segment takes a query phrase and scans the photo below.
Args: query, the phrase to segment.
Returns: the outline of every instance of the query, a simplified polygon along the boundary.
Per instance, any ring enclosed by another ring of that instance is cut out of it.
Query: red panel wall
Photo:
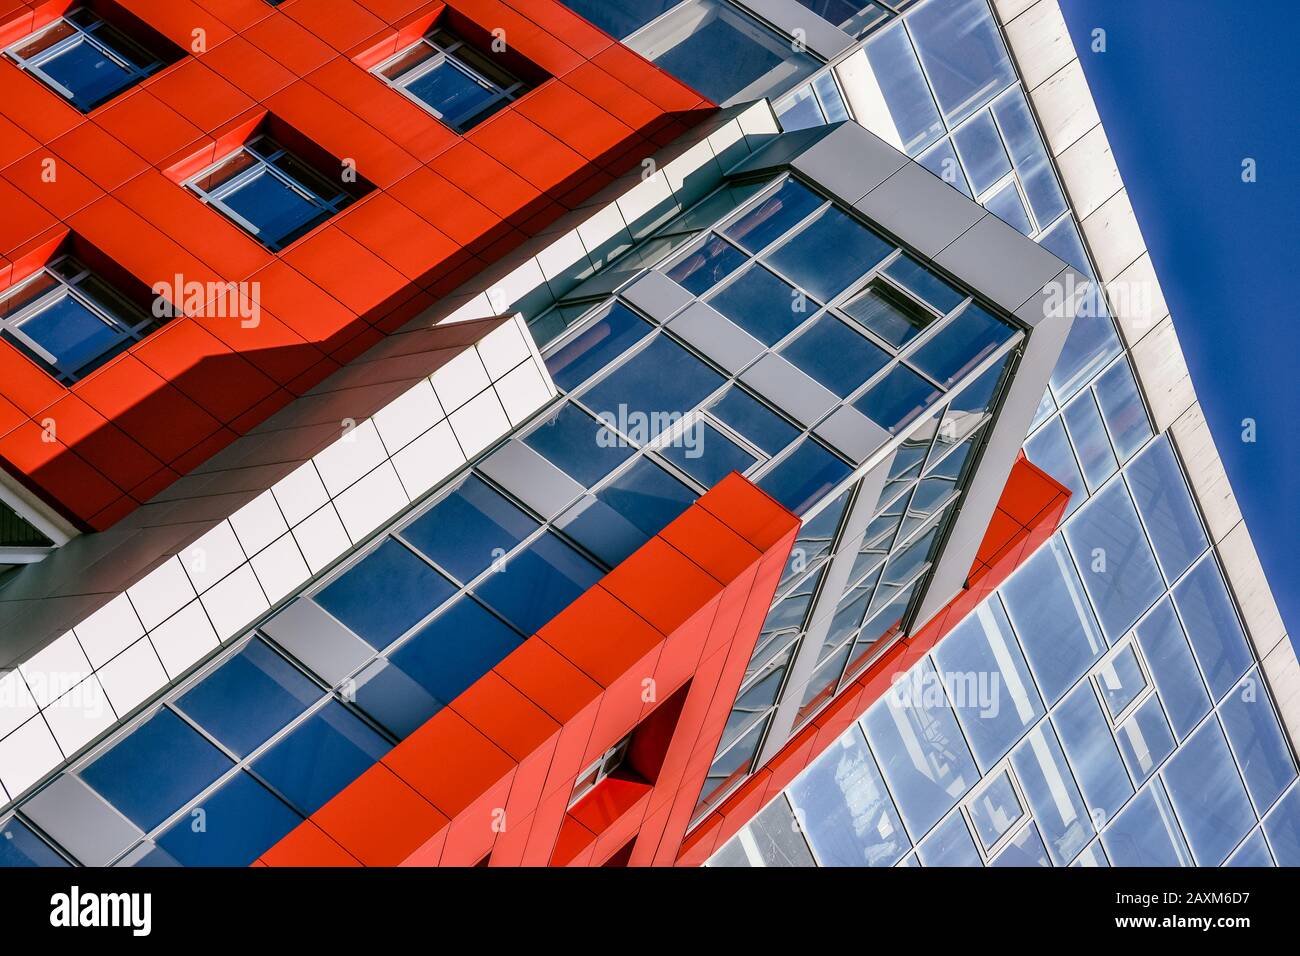
[[[695,828],[683,844],[677,862],[682,865],[700,865],[828,747],[890,687],[894,677],[910,669],[1056,531],[1068,503],[1069,491],[1020,454],[1010,475],[962,593],[911,636],[898,641],[833,700],[779,752]]]
[[[257,0],[118,0],[118,5],[184,52],[179,60],[85,116],[5,58],[0,66],[0,294],[60,251],[76,251],[148,287],[159,281],[256,282],[260,320],[252,329],[229,317],[180,317],[68,389],[6,342],[0,340],[0,463],[87,530],[109,526],[444,295],[684,131],[713,108],[701,97],[552,0],[290,0],[276,7]],[[373,191],[278,254],[272,253],[180,186],[179,180],[234,148],[262,123],[309,141],[334,160],[351,159]],[[441,17],[463,32],[503,30],[509,54],[531,63],[540,85],[462,137],[366,72],[366,68],[416,38]],[[0,44],[6,45],[51,21],[73,3],[0,1]]]
[[[617,856],[633,864],[672,865],[799,526],[798,519],[733,473],[561,614],[262,857],[266,865],[474,865],[490,854],[490,865],[599,865]],[[660,751],[652,780],[608,779],[571,810],[567,807],[579,773],[635,728],[645,728],[649,747]],[[681,708],[655,724],[661,708]]]

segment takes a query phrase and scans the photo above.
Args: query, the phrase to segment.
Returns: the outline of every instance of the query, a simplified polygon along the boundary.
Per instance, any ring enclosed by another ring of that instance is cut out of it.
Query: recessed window
[[[597,785],[610,776],[623,765],[631,740],[631,734],[621,740],[603,754],[577,777],[569,805],[573,806],[594,789]]]
[[[63,256],[0,296],[0,334],[67,384],[85,375],[149,333],[158,325],[157,319],[129,301],[72,256]]]
[[[527,90],[526,84],[458,37],[444,30],[437,30],[377,66],[373,72],[391,86],[430,112],[447,125],[460,132],[465,132],[501,109]]]
[[[273,251],[282,249],[353,202],[355,196],[316,171],[269,136],[261,135],[186,182],[187,187],[206,203],[214,207]]]
[[[70,12],[49,26],[9,47],[5,52],[19,67],[33,75],[84,113],[92,110],[143,79],[163,65],[161,60],[87,9],[80,8]]]

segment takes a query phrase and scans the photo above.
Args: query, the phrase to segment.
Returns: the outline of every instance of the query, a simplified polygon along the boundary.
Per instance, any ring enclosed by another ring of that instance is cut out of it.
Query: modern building
[[[1154,273],[1055,0],[742,0],[207,0],[203,2],[12,3],[0,20],[0,570],[0,862],[16,865],[1288,865],[1300,862],[1300,669],[1201,416]]]

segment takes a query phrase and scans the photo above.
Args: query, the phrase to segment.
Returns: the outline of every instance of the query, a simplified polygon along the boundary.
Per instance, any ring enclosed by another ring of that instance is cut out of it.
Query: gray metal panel
[[[65,774],[57,777],[46,787],[22,805],[23,812],[78,860],[87,866],[106,866],[144,835],[141,830],[119,813],[77,777]]]
[[[848,121],[835,126],[832,134],[803,151],[792,163],[795,168],[847,205],[853,205],[911,161],[902,153],[855,122]]]
[[[336,685],[374,655],[373,649],[308,598],[300,598],[288,606],[272,620],[262,626],[261,630],[329,683]]]
[[[953,243],[958,237],[986,215],[984,210],[931,172],[916,164],[909,162],[887,180],[872,190],[855,205],[857,209],[891,231],[900,239],[928,257],[933,257]]]
[[[1016,317],[1032,328],[1036,328],[1045,322],[1064,315],[1075,316],[1087,295],[1092,282],[1088,277],[1071,267],[1067,267],[1020,307],[1015,313]]]
[[[561,471],[531,448],[512,438],[479,465],[479,469],[526,504],[548,519],[554,517],[585,491],[585,487]]]
[[[814,429],[815,433],[827,441],[835,448],[847,456],[857,465],[864,463],[872,454],[891,440],[892,435],[851,406],[845,406],[838,409],[828,418]]]
[[[621,296],[651,317],[661,322],[665,322],[677,312],[692,302],[693,298],[689,292],[661,272],[650,270],[621,292]]]
[[[757,150],[747,159],[737,164],[727,175],[741,175],[760,172],[774,172],[787,168],[805,151],[833,134],[839,126],[828,125],[781,133]]]
[[[696,302],[671,321],[669,328],[728,371],[734,374],[747,366],[764,351],[764,345],[707,304]]]
[[[807,47],[828,61],[834,59],[854,44],[854,38],[794,0],[741,0],[742,5],[786,34],[803,39]]]
[[[964,588],[969,570],[982,541],[1039,404],[1074,319],[1072,315],[1060,314],[1043,319],[1028,338],[1024,352],[992,428],[992,432],[932,572],[928,585],[918,606],[917,621],[925,623]]]
[[[933,259],[936,263],[1013,314],[1066,267],[1065,263],[992,214],[987,214]]]
[[[754,389],[805,426],[811,426],[840,402],[835,395],[780,356],[769,353],[740,376],[740,380]]]

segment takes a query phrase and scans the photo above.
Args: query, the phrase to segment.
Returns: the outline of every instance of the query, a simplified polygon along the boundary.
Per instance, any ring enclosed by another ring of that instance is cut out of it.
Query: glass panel
[[[1139,786],[1172,751],[1174,746],[1173,738],[1157,697],[1153,695],[1149,697],[1135,712],[1120,725],[1116,735],[1127,766],[1135,781]]]
[[[462,581],[471,580],[537,529],[539,524],[476,475],[470,475],[458,488],[401,531],[404,538]]]
[[[1259,669],[1255,667],[1220,704],[1219,715],[1255,806],[1260,813],[1265,812],[1297,775],[1289,746],[1279,726],[1277,717],[1264,687]]]
[[[711,805],[720,797],[738,780],[747,773],[769,721],[770,717],[759,722],[734,745],[725,752],[716,757],[706,777],[696,809],[696,815],[704,808]]]
[[[1099,376],[1094,385],[1094,390],[1115,449],[1123,462],[1131,457],[1153,434],[1142,400],[1137,390],[1132,371],[1127,361],[1119,361]]]
[[[266,166],[247,179],[214,197],[214,201],[239,217],[238,225],[249,224],[258,239],[272,249],[281,248],[307,232],[332,214],[304,184],[291,185],[279,176],[273,175]]]
[[[738,218],[734,223],[722,230],[726,236],[752,252],[758,252],[770,245],[824,204],[825,200],[793,178],[787,178],[776,190]]]
[[[415,626],[455,593],[453,585],[407,548],[392,538],[387,539],[314,596],[314,601],[373,647],[383,648]],[[483,554],[486,561],[492,560],[489,554]]]
[[[1109,863],[1102,848],[1100,841],[1095,841],[1084,849],[1071,865],[1077,867],[1110,867]]]
[[[930,339],[909,356],[909,362],[945,387],[950,387],[976,367],[979,363],[1014,335],[1012,328],[972,302]]]
[[[51,294],[49,303],[30,316],[15,323],[14,327],[21,330],[22,335],[48,354],[59,371],[73,375],[115,346],[125,335],[124,331],[105,320],[74,296],[59,288]]]
[[[766,345],[773,345],[806,320],[819,307],[804,295],[766,269],[754,264],[709,300],[711,306]]]
[[[631,455],[631,451],[622,437],[572,403],[565,403],[543,424],[528,435],[523,441],[577,481],[587,487],[597,483]]]
[[[64,50],[40,62],[38,72],[47,77],[69,94],[68,98],[77,109],[86,114],[138,80],[138,74],[114,59],[83,37]],[[102,27],[95,35],[102,40],[112,40],[111,36]]]
[[[1168,793],[1199,866],[1218,866],[1257,821],[1217,719],[1209,719],[1188,739],[1166,765],[1163,774]]]
[[[1047,154],[1022,93],[1017,89],[998,100],[993,107],[993,112],[1004,137],[1023,189],[1037,221],[1041,226],[1054,221],[1067,210],[1065,199],[1051,169]]]
[[[881,759],[881,769],[897,802],[902,817],[913,834],[924,834],[964,795],[980,776],[950,709],[932,665],[927,660],[912,669],[907,679],[896,684],[861,719],[874,753]]]
[[[154,828],[234,765],[229,758],[170,710],[162,709],[82,770],[79,776],[146,832]]]
[[[472,598],[464,596],[388,656],[392,664],[421,686],[441,705],[451,701],[519,646],[522,637]],[[493,579],[510,579],[510,572],[493,575]]]
[[[758,486],[795,514],[799,514],[818,503],[831,491],[851,474],[852,468],[819,443],[806,437],[793,451],[758,481]]]
[[[774,107],[783,131],[789,132],[821,126],[827,121],[811,84],[810,84],[796,90]]]
[[[958,812],[950,815],[944,822],[934,829],[918,847],[918,856],[926,867],[982,867],[983,862],[962,814]]]
[[[812,84],[816,91],[819,100],[826,115],[828,123],[842,122],[851,118],[835,80],[834,71],[825,71],[815,77]]]
[[[1024,206],[1014,180],[1010,180],[992,195],[985,198],[982,202],[986,209],[1025,236],[1032,236],[1034,227]]]
[[[895,348],[905,345],[936,320],[934,315],[883,284],[870,286],[843,306],[844,313],[877,335]]]
[[[1288,867],[1300,866],[1300,787],[1293,786],[1264,821],[1264,830],[1277,865]]]
[[[877,3],[863,0],[797,0],[800,4],[851,35],[859,37],[865,35],[872,27],[888,18],[890,14]]]
[[[1166,597],[1136,629],[1137,638],[1150,668],[1156,686],[1178,739],[1182,739],[1208,711],[1210,704],[1203,682],[1172,604]]]
[[[617,39],[625,38],[677,4],[682,0],[564,0],[566,6]]]
[[[1041,837],[1035,824],[1031,822],[1012,838],[1007,847],[989,865],[995,867],[1050,867],[1051,865]]]
[[[603,574],[597,567],[553,534],[548,532],[508,560],[503,573],[491,574],[477,589],[478,595],[524,634],[532,635],[594,584]]]
[[[902,285],[942,313],[948,314],[965,300],[966,295],[952,286],[914,258],[904,253],[891,262],[884,270],[885,274]]]
[[[587,380],[651,332],[651,326],[621,303],[615,301],[602,317],[592,323],[546,358],[546,366],[556,384],[566,391],[570,391]]]
[[[1133,793],[1133,787],[1125,770],[1107,721],[1090,685],[1084,681],[1053,711],[1053,721],[1081,787],[1093,821],[1103,821],[1111,817]]]
[[[1174,601],[1214,699],[1218,700],[1234,684],[1254,661],[1216,562],[1209,556],[1184,577],[1173,591]]]
[[[1044,722],[1032,731],[1012,755],[1012,763],[1036,822],[1054,863],[1059,866],[1067,865],[1094,835],[1095,830],[1050,724]]]
[[[1096,496],[1067,524],[1064,532],[1071,551],[1083,572],[1084,584],[1095,605],[1103,629],[1112,641],[1129,629],[1141,614],[1157,600],[1165,588],[1131,499],[1122,482],[1113,482]]]
[[[716,235],[710,234],[690,251],[667,270],[666,274],[696,296],[702,295],[748,261],[746,255]]]
[[[241,651],[179,698],[177,705],[219,741],[240,756],[245,757],[323,696],[324,692],[295,667],[259,639],[254,639]]]
[[[809,867],[817,865],[784,796],[780,796],[758,814],[738,837],[751,866]]]
[[[830,314],[820,318],[781,351],[784,357],[841,398],[845,397],[887,364],[890,358],[886,352]]]
[[[0,827],[0,868],[55,867],[66,867],[71,865],[57,853],[20,820],[12,818]]]
[[[793,654],[791,645],[787,646],[782,652],[772,657],[759,669],[754,680],[738,695],[724,727],[718,746],[719,751],[725,749],[745,730],[766,713],[775,702]]]
[[[1263,835],[1262,829],[1256,828],[1241,846],[1224,865],[1231,867],[1272,867],[1274,864]]]
[[[788,787],[791,801],[821,864],[825,866],[893,866],[911,847],[875,763],[862,738],[860,729],[854,725]]]
[[[1133,702],[1147,685],[1132,645],[1127,643],[1119,652],[1108,659],[1097,670],[1097,682],[1100,689],[1102,698],[1112,718],[1116,718]]]
[[[950,140],[945,139],[936,144],[917,159],[919,164],[933,173],[949,185],[958,190],[969,198],[974,198],[971,189],[962,170],[955,151]]]
[[[774,455],[789,445],[799,434],[799,430],[737,385],[733,385],[707,407],[710,414],[726,424],[768,455]]]
[[[1099,314],[1079,314],[1073,323],[1048,384],[1059,402],[1065,402],[1089,381],[1102,368],[1121,351],[1121,345],[1111,320],[1104,311]]]
[[[1105,647],[1073,567],[1058,538],[1054,538],[1002,585],[1001,593],[1009,615],[1046,699],[1053,703],[1101,656]]]
[[[865,51],[870,70],[864,81],[876,87],[867,91],[874,100],[878,99],[883,105],[877,112],[857,118],[861,123],[910,156],[915,156],[944,134],[944,126],[903,24],[897,23],[874,36],[865,44]]]
[[[982,193],[1012,171],[1012,166],[1004,148],[996,125],[990,113],[985,110],[953,134],[953,140],[973,188],[977,194]]]
[[[367,666],[355,677],[355,704],[398,739],[404,739],[419,728],[444,705],[402,669],[388,660],[381,658]]]
[[[1192,862],[1163,788],[1158,779],[1136,796],[1104,832],[1101,839],[1107,853],[1114,866],[1191,866]]]
[[[982,603],[957,626],[935,649],[934,657],[976,758],[984,768],[990,767],[1003,757],[1019,737],[1045,713],[1024,659],[1000,603],[993,598]]]
[[[1062,414],[1089,486],[1095,489],[1118,470],[1118,464],[1103,425],[1100,414],[1090,392],[1085,392],[1069,404]]]
[[[398,77],[395,83],[426,105],[436,115],[454,128],[464,129],[473,124],[498,95],[498,88],[462,69],[449,56],[414,79]],[[504,105],[506,101],[501,99],[498,104]]]
[[[898,364],[852,405],[893,435],[912,422],[943,395],[939,389],[902,364]]]
[[[717,428],[703,420],[699,420],[683,431],[683,437],[694,440],[675,442],[659,449],[660,453],[707,488],[711,488],[733,471],[743,474],[759,460],[756,456],[733,441]]]
[[[1126,469],[1125,475],[1152,542],[1158,560],[1167,580],[1177,579],[1209,545],[1197,512],[1168,439],[1162,437]]]
[[[610,567],[616,566],[683,512],[697,498],[696,493],[649,458],[641,457],[629,468],[594,494],[585,495],[556,521],[556,526]]]
[[[1087,500],[1088,492],[1061,419],[1057,418],[1043,426],[1023,446],[1028,459],[1070,490],[1071,496],[1067,511],[1067,515]]]
[[[988,851],[1023,815],[1023,810],[1007,772],[1002,771],[978,794],[969,802],[968,807],[975,830],[984,848]]]
[[[183,817],[157,839],[157,844],[182,866],[247,866],[301,822],[301,818],[248,774],[240,772],[205,800],[202,805],[204,828],[196,829],[192,818]]]
[[[906,21],[938,102],[950,125],[955,125],[986,103],[996,94],[1015,81],[1016,75],[985,0],[954,0],[950,3],[921,5]]]
[[[838,208],[830,206],[792,238],[768,256],[770,262],[820,301],[828,302],[886,257],[894,247]]]
[[[642,421],[646,439],[652,439],[673,425],[723,384],[724,378],[667,336],[660,334],[646,347],[581,395],[584,404],[605,421]]]

